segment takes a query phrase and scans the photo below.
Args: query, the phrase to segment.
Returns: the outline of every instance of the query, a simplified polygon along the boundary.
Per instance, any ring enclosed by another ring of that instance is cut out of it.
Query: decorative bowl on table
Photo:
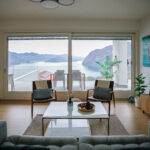
[[[95,110],[95,105],[91,103],[81,103],[79,104],[78,105],[78,110],[82,111],[83,112],[91,112]]]

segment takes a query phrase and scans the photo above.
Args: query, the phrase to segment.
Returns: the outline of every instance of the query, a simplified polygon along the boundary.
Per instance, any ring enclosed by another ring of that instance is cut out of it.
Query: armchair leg
[[[113,98],[113,100],[114,106],[115,108],[115,96],[113,92],[113,96],[112,94]]]
[[[108,114],[110,117],[110,100],[108,103]]]
[[[56,90],[54,91],[55,95],[54,93],[55,97],[56,101],[57,101],[57,97]]]
[[[33,119],[33,102],[31,102],[31,116]]]
[[[57,82],[56,84],[57,81],[53,80],[53,85],[55,89],[56,87]]]

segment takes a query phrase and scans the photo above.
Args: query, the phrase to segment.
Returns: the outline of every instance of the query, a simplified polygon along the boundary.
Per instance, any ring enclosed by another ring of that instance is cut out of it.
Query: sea
[[[64,70],[66,74],[67,72],[68,74],[68,63],[66,62],[53,63],[49,62],[38,62],[34,63],[26,63],[15,65],[10,66],[8,70],[8,74],[13,74],[14,78],[14,79],[25,75],[35,71],[36,72],[49,71],[47,72],[53,73],[57,70]],[[82,65],[82,61],[77,61],[72,63],[72,70],[79,70],[82,72],[80,73],[85,73],[86,77],[99,77],[100,75],[100,74],[99,70],[95,71],[96,70],[92,70]]]

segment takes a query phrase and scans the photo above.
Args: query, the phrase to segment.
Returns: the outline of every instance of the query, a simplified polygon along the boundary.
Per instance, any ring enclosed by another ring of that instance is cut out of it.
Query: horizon
[[[20,54],[27,54],[25,53],[29,54],[34,53],[32,54],[45,55],[47,54],[45,53],[40,54],[36,52],[27,52],[21,53],[12,51],[8,51],[10,52]],[[49,53],[47,55],[69,55],[64,53],[60,54],[53,54]],[[105,48],[106,47],[110,46],[112,45],[108,45],[100,49],[96,48],[98,49],[91,50],[91,52],[95,50],[101,50]],[[82,56],[77,56],[80,57]]]
[[[68,41],[62,40],[63,41],[59,40],[43,40],[45,41],[37,40],[9,40],[8,43],[8,51],[11,52],[15,52],[19,54],[24,53],[28,53],[45,54],[49,54],[60,55],[67,54],[68,56]],[[73,40],[72,43],[72,55],[81,57],[79,56],[85,57],[92,51],[96,49],[101,49],[107,46],[112,45],[112,41],[108,40],[90,40],[92,41],[86,40]]]

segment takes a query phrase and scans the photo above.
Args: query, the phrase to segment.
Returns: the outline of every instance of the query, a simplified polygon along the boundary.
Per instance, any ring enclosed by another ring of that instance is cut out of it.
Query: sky
[[[19,53],[32,52],[40,54],[68,54],[68,41],[66,40],[9,40],[8,43],[8,51]],[[89,53],[90,52],[95,49],[100,49],[112,44],[112,41],[110,40],[73,40],[72,43],[72,52],[73,56],[80,56],[84,57],[88,55]]]

